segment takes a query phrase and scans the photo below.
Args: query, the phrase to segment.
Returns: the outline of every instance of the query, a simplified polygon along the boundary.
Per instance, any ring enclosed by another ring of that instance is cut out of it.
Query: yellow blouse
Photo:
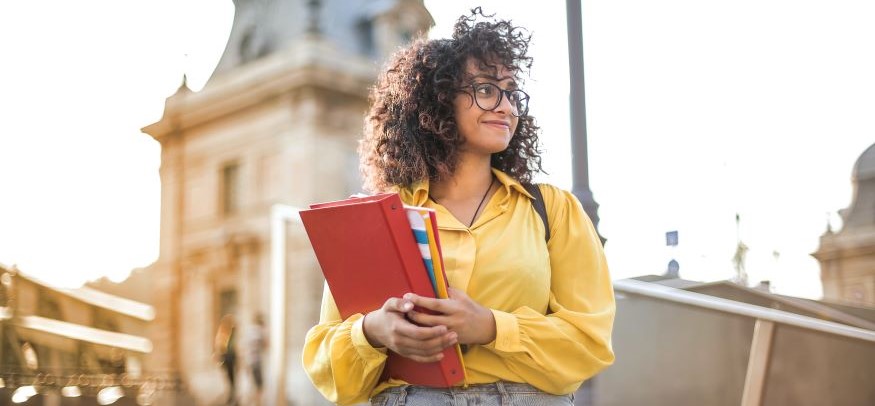
[[[601,242],[582,206],[572,194],[550,185],[541,185],[551,231],[550,241],[545,245],[543,223],[531,204],[532,198],[520,183],[498,170],[492,170],[502,185],[492,197],[472,227],[467,227],[441,206],[428,199],[428,181],[398,191],[406,204],[435,208],[437,212],[441,245],[449,285],[466,292],[471,298],[492,311],[496,322],[496,340],[486,345],[470,347],[464,357],[468,384],[490,383],[500,380],[527,383],[551,394],[567,394],[576,390],[582,382],[613,363],[614,357],[610,340],[615,310],[613,290]],[[328,400],[341,404],[363,402],[386,388],[405,384],[396,380],[378,383],[386,357],[386,350],[371,347],[363,334],[361,313],[342,321],[327,287],[324,291],[319,323],[308,332],[303,352],[303,365],[314,385]]]

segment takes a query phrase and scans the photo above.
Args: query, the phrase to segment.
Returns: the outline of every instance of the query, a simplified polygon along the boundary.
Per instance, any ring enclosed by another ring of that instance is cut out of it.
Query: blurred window
[[[221,197],[222,213],[226,215],[237,213],[240,209],[241,203],[239,164],[235,163],[230,163],[223,166],[222,171]]]

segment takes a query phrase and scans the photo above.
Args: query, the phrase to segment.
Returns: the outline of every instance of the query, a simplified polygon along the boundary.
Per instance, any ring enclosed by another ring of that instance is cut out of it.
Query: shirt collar
[[[426,179],[415,182],[411,186],[406,188],[402,187],[398,187],[394,190],[399,193],[403,202],[417,206],[423,206],[429,198],[429,180]],[[509,197],[510,189],[514,189],[519,193],[529,198],[534,200],[534,197],[526,191],[520,182],[496,168],[491,168],[495,177],[505,189]]]
[[[518,192],[530,199],[534,200],[534,198],[523,186],[520,182],[508,175],[498,169],[492,168],[493,173],[499,181],[505,188],[509,196],[510,194],[510,189],[514,189]]]

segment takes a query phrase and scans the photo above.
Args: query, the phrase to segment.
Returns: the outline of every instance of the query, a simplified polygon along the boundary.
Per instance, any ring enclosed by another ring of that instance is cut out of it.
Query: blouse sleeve
[[[611,335],[615,311],[613,288],[601,242],[588,216],[575,196],[552,186],[543,186],[542,190],[547,208],[551,235],[548,245],[551,269],[551,289],[547,316],[526,306],[509,313],[492,309],[496,322],[496,340],[485,347],[499,354],[510,369],[534,386],[551,393],[562,394],[574,392],[583,381],[593,376],[613,363],[614,355],[611,346]]]
[[[308,331],[303,350],[303,366],[309,378],[317,389],[328,400],[341,405],[366,402],[372,390],[378,382],[387,357],[385,349],[376,349],[369,344],[363,332],[363,314],[356,314],[342,321],[335,303],[326,285],[323,292],[319,323]]]

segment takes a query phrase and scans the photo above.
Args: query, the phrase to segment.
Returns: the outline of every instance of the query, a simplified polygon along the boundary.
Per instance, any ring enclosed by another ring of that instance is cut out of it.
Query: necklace
[[[468,227],[470,228],[473,224],[476,218],[478,213],[491,189],[495,180],[492,176],[491,181],[475,211],[469,223]],[[429,198],[436,203],[440,204],[434,197],[429,194]]]

